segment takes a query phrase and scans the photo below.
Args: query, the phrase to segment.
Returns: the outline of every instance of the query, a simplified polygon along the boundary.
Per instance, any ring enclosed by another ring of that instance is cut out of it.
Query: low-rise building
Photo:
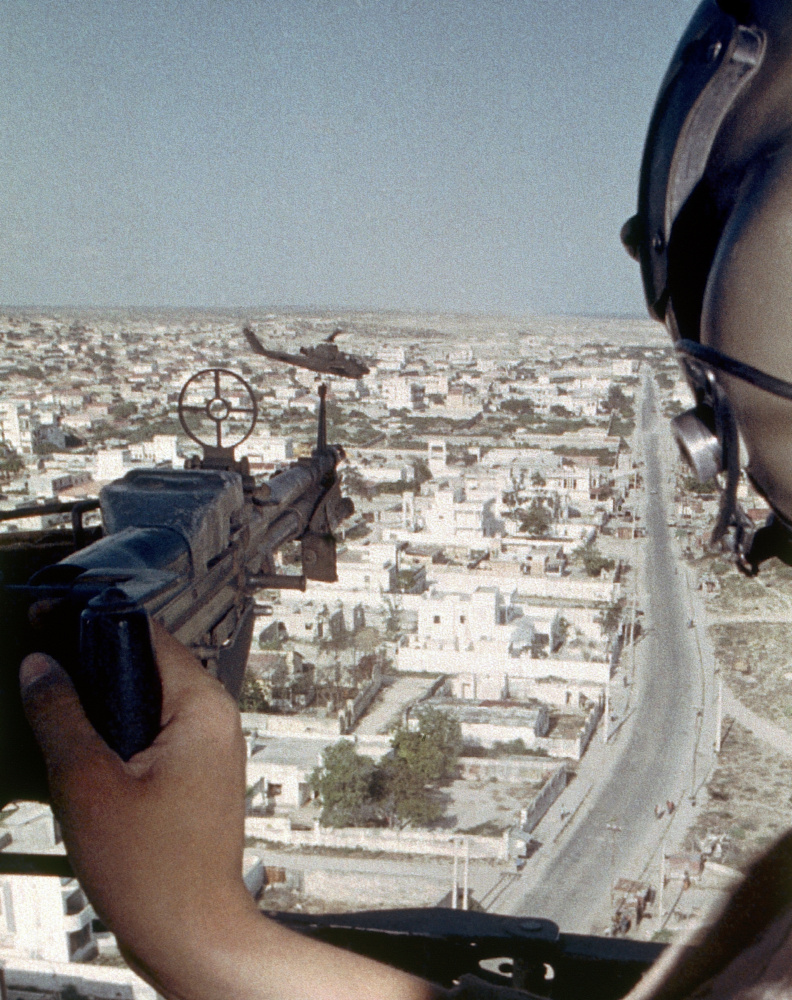
[[[297,808],[305,804],[311,798],[310,777],[314,769],[321,764],[323,751],[332,743],[332,739],[310,739],[291,737],[285,737],[265,742],[264,746],[253,747],[247,765],[248,799],[254,809],[263,807],[267,809],[286,810]]]
[[[29,959],[41,959],[56,962],[83,962],[97,955],[97,946],[92,924],[95,914],[77,881],[73,878],[25,875],[0,875],[0,959],[7,955]],[[19,853],[64,854],[59,830],[50,808],[40,803],[22,802],[7,808],[0,817],[0,837],[4,832],[7,849]]]
[[[509,743],[518,739],[522,740],[526,748],[531,749],[536,745],[536,739],[548,735],[550,715],[547,706],[537,701],[519,703],[505,700],[495,701],[462,701],[445,697],[433,697],[421,703],[421,707],[431,707],[442,711],[456,719],[460,725],[463,741],[470,746],[491,748],[497,743]],[[408,727],[417,728],[418,719],[408,718]]]
[[[301,654],[293,649],[282,652],[267,652],[251,653],[248,660],[248,676],[271,711],[282,712],[294,712],[305,708],[313,701],[315,694],[315,668],[313,664],[305,662]]]

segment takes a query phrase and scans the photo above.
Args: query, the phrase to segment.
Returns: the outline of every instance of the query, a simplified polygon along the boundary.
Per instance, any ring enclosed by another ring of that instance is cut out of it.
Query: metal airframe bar
[[[35,506],[17,508],[13,510],[0,512],[0,522],[5,521],[38,516],[64,513],[72,513],[79,505],[83,512],[100,508],[100,503],[98,499],[88,499],[90,500],[55,502],[48,503]]]
[[[0,874],[42,875],[75,878],[69,859],[66,855],[52,854],[19,853],[4,851],[0,851]]]

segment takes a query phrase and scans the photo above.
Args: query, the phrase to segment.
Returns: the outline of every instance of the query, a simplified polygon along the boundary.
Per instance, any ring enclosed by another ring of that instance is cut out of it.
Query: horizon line
[[[161,313],[194,312],[220,314],[270,313],[274,315],[291,313],[300,314],[325,313],[354,314],[358,315],[373,314],[421,316],[450,316],[499,318],[515,320],[562,318],[640,320],[652,321],[650,316],[630,311],[596,311],[592,312],[572,311],[527,312],[521,313],[499,310],[450,309],[446,310],[434,309],[387,307],[383,308],[309,304],[305,305],[286,304],[280,305],[237,306],[189,305],[111,305],[10,303],[0,303],[0,309],[3,313],[60,311],[69,312],[152,312]]]

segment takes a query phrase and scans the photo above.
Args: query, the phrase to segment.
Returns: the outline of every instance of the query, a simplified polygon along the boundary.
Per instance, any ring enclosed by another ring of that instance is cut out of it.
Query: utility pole
[[[723,699],[723,687],[722,674],[719,667],[716,672],[718,684],[717,697],[717,712],[716,729],[715,752],[720,754],[722,746],[722,721]]]
[[[463,901],[462,910],[468,910],[469,906],[469,837],[465,837],[465,852],[463,878]]]
[[[665,876],[665,836],[661,842],[660,857],[659,886],[658,897],[658,930],[663,917],[663,903]]]
[[[613,819],[605,825],[605,829],[611,832],[611,852],[610,879],[612,889],[615,881],[615,854],[616,834],[623,832],[623,828]]]
[[[610,664],[605,686],[604,710],[603,715],[603,742],[607,744],[608,739],[610,704],[609,694],[610,680]]]
[[[458,905],[458,853],[459,841],[455,839],[454,844],[453,869],[452,890],[451,908],[456,909]]]
[[[635,634],[635,630],[637,611],[637,601],[639,581],[642,560],[639,553],[639,558],[636,562],[634,585],[634,589],[631,612],[630,635],[631,677],[631,682],[635,683],[636,663]]]

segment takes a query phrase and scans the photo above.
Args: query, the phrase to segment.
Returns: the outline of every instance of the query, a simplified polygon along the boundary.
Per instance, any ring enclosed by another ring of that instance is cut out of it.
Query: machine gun
[[[186,382],[179,397],[179,419],[186,433],[203,447],[203,457],[188,460],[186,469],[135,469],[102,489],[98,501],[40,506],[6,513],[5,519],[55,512],[72,514],[72,531],[16,532],[0,535],[0,635],[0,808],[14,799],[49,800],[43,761],[23,714],[18,685],[18,664],[29,651],[44,651],[58,660],[71,676],[88,717],[105,740],[125,760],[151,744],[159,729],[162,691],[151,645],[148,618],[156,619],[192,651],[236,699],[240,696],[254,625],[254,593],[261,588],[305,589],[306,580],[336,581],[335,527],[354,512],[352,500],[342,497],[335,469],[344,456],[343,448],[326,444],[326,386],[320,386],[317,441],[310,458],[302,458],[260,484],[251,475],[247,457],[237,461],[233,450],[251,435],[259,412],[251,386],[236,373],[216,367],[198,372]],[[276,573],[275,554],[284,544],[297,539],[301,544],[302,575]],[[242,419],[247,426],[231,445],[223,436],[224,423]],[[84,511],[101,507],[102,528],[83,527]],[[211,444],[198,435],[208,422],[214,433]],[[240,383],[248,401],[238,402]]]

